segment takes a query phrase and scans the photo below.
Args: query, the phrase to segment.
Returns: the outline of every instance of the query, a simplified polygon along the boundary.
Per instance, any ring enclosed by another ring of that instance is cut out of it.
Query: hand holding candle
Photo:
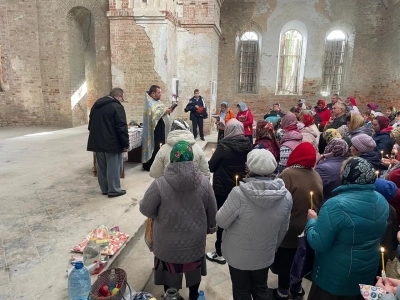
[[[381,253],[382,265],[382,279],[385,280],[386,278],[385,268],[384,259],[384,252],[385,250],[382,246],[380,249]]]
[[[314,208],[313,201],[313,193],[311,190],[310,195],[310,209],[314,210],[312,209]]]

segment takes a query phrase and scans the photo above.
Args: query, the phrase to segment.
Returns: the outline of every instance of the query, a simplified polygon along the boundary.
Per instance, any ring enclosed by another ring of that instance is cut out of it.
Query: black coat
[[[127,122],[124,108],[120,102],[112,97],[106,96],[96,101],[93,106],[90,112],[88,130],[90,131],[88,140],[87,149],[88,151],[99,152],[120,153],[124,151],[122,150],[129,147],[129,139]]]
[[[235,176],[238,176],[238,183],[246,174],[245,166],[247,159],[247,155],[252,149],[252,145],[247,137],[241,136],[228,139],[222,139],[219,143],[214,153],[209,162],[210,171],[214,173],[213,180],[213,188],[215,196],[226,199],[232,189],[236,184]]]
[[[190,99],[188,104],[187,105],[184,110],[186,112],[190,112],[190,120],[192,120],[196,117],[205,119],[208,118],[207,108],[206,108],[205,104],[204,99],[200,96],[197,100],[193,97]],[[203,111],[201,114],[197,112],[196,105],[203,107]]]
[[[382,150],[383,152],[383,156],[390,155],[395,142],[390,136],[390,132],[376,132],[373,138],[376,144],[374,151],[378,152],[382,157],[381,152]]]

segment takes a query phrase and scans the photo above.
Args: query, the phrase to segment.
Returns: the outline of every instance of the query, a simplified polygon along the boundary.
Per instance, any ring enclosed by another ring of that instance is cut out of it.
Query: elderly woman
[[[319,139],[320,133],[317,127],[314,123],[315,119],[314,118],[311,114],[304,113],[304,111],[300,114],[299,118],[300,122],[297,124],[304,124],[304,126],[298,126],[301,133],[302,133],[303,139],[302,141],[311,143],[318,152],[318,149]]]
[[[326,106],[326,102],[322,99],[320,99],[319,101],[318,99],[317,105],[315,108],[314,112],[318,115],[321,120],[320,126],[318,126],[322,129],[323,129],[328,121],[329,121],[331,113],[329,108]]]
[[[233,188],[226,201],[217,214],[217,226],[224,228],[222,248],[223,254],[228,263],[232,282],[233,299],[268,299],[268,288],[266,284],[268,277],[268,270],[274,259],[275,251],[281,243],[288,229],[290,213],[292,206],[292,196],[285,186],[284,182],[272,175],[277,165],[274,156],[268,151],[264,149],[254,149],[247,156],[248,175],[240,185]]]
[[[172,122],[171,130],[167,138],[167,143],[162,146],[158,152],[150,169],[149,175],[153,178],[161,177],[166,169],[170,162],[170,155],[171,151],[175,144],[179,141],[185,141],[189,143],[192,147],[194,156],[194,160],[198,166],[200,170],[205,176],[210,177],[210,173],[207,160],[206,161],[205,155],[202,149],[196,142],[188,124],[184,120],[180,119],[177,119]]]
[[[280,160],[278,166],[278,172],[282,171],[286,168],[286,164],[289,157],[292,151],[302,142],[303,136],[299,130],[297,125],[298,121],[294,113],[288,112],[282,119],[281,127],[285,132],[283,136],[280,140]]]
[[[312,275],[313,283],[307,300],[339,300],[343,299],[350,300],[363,299],[360,294],[359,283],[372,284],[375,276],[379,261],[379,246],[381,238],[386,229],[389,209],[388,204],[384,197],[376,191],[374,184],[376,177],[373,167],[365,160],[358,157],[354,157],[344,162],[342,173],[342,185],[335,190],[338,195],[330,199],[322,206],[318,216],[315,211],[309,209],[306,230],[307,239],[311,247],[316,253]]]
[[[253,125],[254,119],[253,115],[251,111],[246,105],[245,103],[241,102],[240,101],[237,105],[238,113],[237,111],[236,119],[243,123],[244,131],[244,135],[248,138],[251,143],[252,145],[253,143],[253,135],[252,137],[253,131]]]
[[[215,197],[209,179],[201,173],[197,165],[193,160],[194,156],[191,144],[185,141],[179,141],[172,149],[170,156],[170,163],[167,168],[164,175],[154,180],[148,189],[140,203],[140,212],[146,216],[153,219],[153,244],[155,258],[154,267],[154,284],[164,286],[165,291],[170,287],[182,289],[182,278],[185,273],[186,284],[190,291],[189,296],[190,300],[196,300],[198,296],[198,290],[202,276],[206,275],[205,253],[206,235],[214,231],[216,226],[215,217],[217,211]]]
[[[289,292],[295,300],[302,299],[305,293],[302,287],[302,281],[290,284],[290,272],[298,245],[298,236],[304,231],[307,220],[307,211],[311,208],[310,203],[310,192],[313,191],[313,205],[317,210],[321,206],[323,198],[323,192],[322,181],[318,174],[313,169],[316,162],[316,150],[309,142],[303,142],[296,147],[290,155],[287,163],[287,167],[279,176],[283,181],[291,194],[293,199],[293,205],[290,218],[289,229],[285,236],[276,253],[272,270],[278,274],[278,289],[273,289],[273,295],[274,299],[289,299]]]
[[[246,163],[247,155],[253,148],[253,146],[244,134],[243,124],[236,119],[232,119],[227,123],[225,131],[225,137],[218,144],[216,150],[211,158],[209,162],[210,171],[214,173],[213,180],[213,188],[217,203],[218,208],[222,207],[232,189],[238,184],[239,180],[245,176],[246,172]],[[217,237],[215,244],[215,252],[209,252],[206,254],[206,258],[211,261],[221,264],[227,263],[222,255],[221,245],[223,228],[218,228]]]
[[[372,137],[366,134],[358,134],[351,139],[352,146],[350,147],[351,153],[354,156],[360,157],[366,160],[378,171],[381,167],[381,154],[373,151],[376,146],[376,144]]]
[[[319,163],[315,168],[315,170],[321,178],[323,183],[324,201],[325,201],[334,196],[333,190],[341,185],[340,171],[344,161],[347,157],[348,151],[348,145],[343,139],[333,138],[328,144],[323,155],[322,154],[322,159]]]
[[[222,102],[220,111],[218,114],[218,118],[216,124],[217,122],[218,128],[218,143],[224,137],[225,127],[229,120],[230,120],[236,117],[235,116],[233,109],[229,107],[227,102]]]
[[[270,151],[273,155],[276,161],[279,161],[279,146],[278,141],[275,135],[274,128],[272,123],[261,120],[257,122],[256,131],[256,138],[254,146],[254,149],[265,149]]]
[[[383,116],[380,116],[373,119],[372,124],[375,133],[373,137],[374,140],[376,144],[374,151],[379,153],[383,155],[384,158],[387,155],[391,156],[390,155],[394,144],[394,140],[390,137],[390,133],[393,127],[389,126],[390,121],[387,117]]]

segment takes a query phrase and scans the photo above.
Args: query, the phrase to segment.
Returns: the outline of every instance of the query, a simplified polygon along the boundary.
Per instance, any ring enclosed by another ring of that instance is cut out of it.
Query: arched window
[[[259,38],[257,33],[253,31],[247,31],[241,35],[239,43],[240,54],[239,61],[239,76],[238,93],[256,93],[257,81],[257,75],[258,53],[258,43]]]
[[[277,94],[285,94],[283,95],[292,94],[301,94],[302,90],[300,77],[302,60],[303,38],[302,34],[296,30],[287,30],[281,37],[280,51],[279,60],[279,64],[278,85]]]
[[[328,34],[326,39],[325,50],[325,57],[323,69],[322,84],[322,89],[321,93],[326,96],[332,93],[340,94],[344,73],[344,68],[346,49],[347,39],[346,34],[342,31],[338,30],[334,30]]]

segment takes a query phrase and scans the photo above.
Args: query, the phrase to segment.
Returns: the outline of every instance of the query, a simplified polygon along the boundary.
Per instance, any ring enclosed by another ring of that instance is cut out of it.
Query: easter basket
[[[117,286],[120,286],[119,291],[113,295],[109,296],[105,296],[101,295],[99,290],[103,286],[108,284],[108,279],[112,269],[110,269],[100,274],[94,284],[92,285],[90,294],[89,296],[90,300],[118,300],[125,299],[123,296],[125,293],[127,285],[127,273],[123,269],[119,268],[114,268],[117,279]]]

